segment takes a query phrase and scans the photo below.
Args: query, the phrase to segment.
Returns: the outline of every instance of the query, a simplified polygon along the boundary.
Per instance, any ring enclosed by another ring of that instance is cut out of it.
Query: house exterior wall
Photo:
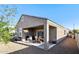
[[[20,28],[20,27],[23,28],[28,28],[37,26],[42,25],[44,25],[45,20],[41,19],[42,18],[38,18],[27,16],[22,16],[21,18],[22,20],[18,23],[17,27]]]
[[[58,40],[65,37],[67,34],[63,31],[65,31],[65,28],[57,27],[57,40]]]
[[[56,35],[56,28],[50,28],[49,26],[49,42],[56,41],[57,38],[56,37],[57,33]]]
[[[44,20],[40,18],[33,17],[29,16],[22,16],[21,18],[21,22],[20,20],[16,27],[18,36],[24,37],[23,36],[23,32],[22,34],[23,28],[25,28],[36,27],[37,26],[44,25],[44,24],[46,20]]]
[[[56,29],[49,30],[49,32],[52,31],[51,33],[52,33],[52,37],[51,34],[49,34],[50,37],[49,38],[53,40],[52,38],[54,36],[54,39],[56,37],[57,40],[59,40],[61,38],[67,35],[68,32],[68,30],[61,26],[49,20],[44,20],[40,18],[30,17],[30,16],[23,16],[21,17],[22,20],[17,25],[16,28],[17,28],[18,35],[20,36],[20,35],[22,32],[21,31],[22,31],[22,28],[30,28],[30,27],[40,26],[40,25],[44,25],[46,22],[47,21],[47,24],[57,28]],[[64,34],[64,30],[66,31],[66,34]],[[53,35],[53,33],[55,34]],[[21,35],[22,36],[22,35]],[[55,36],[56,35],[56,36]],[[54,40],[55,40],[55,39]]]
[[[60,39],[61,38],[65,37],[69,31],[69,30],[63,27],[58,24],[56,24],[56,23],[49,20],[45,20],[41,18],[34,17],[28,16],[22,16],[21,18],[21,22],[20,20],[16,27],[19,37],[20,36],[24,39],[22,40],[25,41],[24,38],[25,36],[23,30],[25,28],[32,28],[37,27],[42,25],[43,27],[43,29],[42,29],[44,32],[44,45],[45,43],[44,47],[46,50],[49,46],[48,47],[49,41],[50,40],[55,41],[56,39],[56,41]],[[55,27],[53,29],[51,28],[50,27],[50,26]],[[35,28],[36,31],[41,30],[37,28],[36,30]],[[20,34],[21,34],[22,35],[20,35]]]
[[[55,31],[53,32],[52,30],[52,34],[54,37],[55,35],[56,39],[57,40],[58,40],[66,36],[69,31],[69,30],[53,22],[49,20],[48,21],[49,25],[54,26],[52,27],[56,27],[56,29],[52,29],[57,31]],[[56,37],[55,34],[54,35],[53,34],[54,33],[56,33],[56,35]],[[50,37],[51,37],[51,36],[50,35]]]

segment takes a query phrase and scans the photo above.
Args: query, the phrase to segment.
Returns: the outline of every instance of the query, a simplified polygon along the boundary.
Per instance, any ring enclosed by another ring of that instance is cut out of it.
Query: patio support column
[[[22,41],[26,42],[24,41],[27,41],[25,39],[25,35],[23,29],[22,31]]]
[[[47,19],[44,25],[44,48],[46,51],[49,47],[49,24],[47,23]]]

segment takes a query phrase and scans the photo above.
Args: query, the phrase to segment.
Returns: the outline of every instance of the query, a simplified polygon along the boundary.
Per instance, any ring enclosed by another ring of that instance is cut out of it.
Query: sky
[[[75,28],[79,28],[79,4],[18,4],[10,5],[9,3],[9,6],[14,7],[18,8],[17,9],[17,13],[15,18],[17,19],[12,23],[15,25],[17,24],[15,23],[17,23],[19,19],[22,14],[30,15],[34,16],[45,17],[63,26],[70,29],[73,29],[73,26]],[[2,7],[0,7],[0,8],[4,8]]]

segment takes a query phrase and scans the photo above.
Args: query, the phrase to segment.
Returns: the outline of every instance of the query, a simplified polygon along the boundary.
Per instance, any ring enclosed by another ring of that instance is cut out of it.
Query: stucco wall
[[[17,32],[19,32],[19,30],[22,30],[22,28],[29,28],[29,27],[35,27],[36,26],[44,25],[46,21],[46,20],[44,20],[40,18],[36,18],[37,17],[23,16],[21,17],[22,20],[17,24],[16,28],[17,28]],[[56,37],[57,40],[67,35],[68,32],[69,31],[63,27],[59,25],[54,22],[51,21],[49,20],[47,20],[47,24],[48,24],[54,27],[56,27],[56,29],[52,29],[52,32],[51,33],[52,33],[52,35],[51,34],[49,34],[50,38],[53,40],[52,38],[55,38]],[[64,29],[67,32],[64,34]],[[53,35],[53,34],[55,34]],[[22,32],[21,33],[22,33]],[[55,40],[55,39],[54,39]]]
[[[27,16],[23,15],[25,16],[22,16],[20,21],[19,22],[16,27],[17,31],[17,34],[22,37],[23,35],[22,31],[24,27],[25,28],[28,28],[37,26],[44,25],[44,24],[46,20],[43,20],[45,19],[35,17]]]
[[[50,42],[55,41],[56,41],[56,36],[57,36],[56,32],[56,28],[49,28],[49,40]]]
[[[79,34],[75,33],[75,38],[77,43],[78,49],[79,47]]]
[[[63,28],[57,27],[57,40],[63,38],[65,36],[67,35],[64,33],[64,31],[66,29]]]
[[[43,25],[45,21],[46,20],[40,19],[42,18],[37,18],[29,16],[22,16],[21,19],[22,19],[18,24],[17,26],[20,28],[27,28],[36,26]]]
[[[69,30],[55,23],[50,21],[49,19],[48,21],[49,25],[56,27],[56,33],[55,31],[56,35],[56,39],[59,40],[61,38],[65,37],[69,31]],[[52,32],[53,32],[53,31],[52,30]],[[64,31],[65,31],[65,32],[64,33]],[[52,36],[53,36],[53,35],[52,34]]]

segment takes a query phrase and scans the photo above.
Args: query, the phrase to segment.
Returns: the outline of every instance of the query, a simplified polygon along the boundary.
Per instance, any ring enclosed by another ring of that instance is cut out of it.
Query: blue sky
[[[22,13],[23,14],[24,14],[36,16],[49,18],[49,19],[54,21],[61,25],[63,25],[65,27],[72,29],[73,27],[73,23],[75,26],[75,28],[79,28],[79,5],[77,4],[72,5],[74,4],[18,4],[16,5],[12,5],[12,7],[17,7],[17,11],[16,20],[14,22],[15,25],[19,19]]]

